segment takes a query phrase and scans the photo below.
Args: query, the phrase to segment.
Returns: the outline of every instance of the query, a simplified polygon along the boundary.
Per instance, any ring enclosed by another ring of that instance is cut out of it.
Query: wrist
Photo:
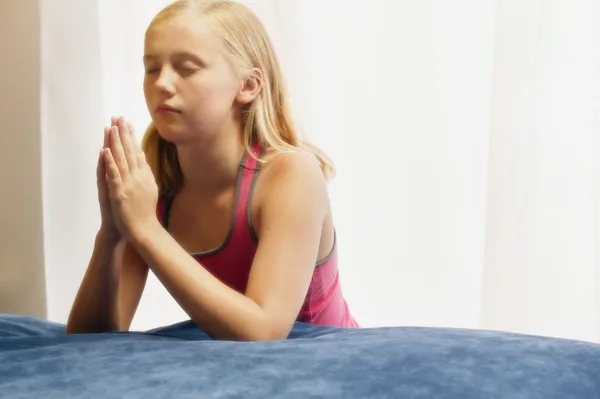
[[[118,230],[107,228],[102,225],[97,233],[96,238],[96,243],[102,246],[114,247],[120,242],[121,238],[120,234]]]
[[[157,235],[163,233],[164,229],[160,222],[156,219],[152,219],[146,223],[140,224],[134,228],[128,231],[127,238],[130,242],[136,245],[146,245],[154,240]]]

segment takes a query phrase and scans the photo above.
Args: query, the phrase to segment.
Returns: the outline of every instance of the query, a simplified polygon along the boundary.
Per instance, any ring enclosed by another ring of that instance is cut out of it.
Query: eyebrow
[[[145,55],[143,56],[143,60],[144,62],[148,61],[152,61],[157,58],[156,56],[152,55]]]
[[[181,51],[173,54],[172,57],[178,59],[190,59],[193,61],[202,65],[205,65],[205,61],[197,55],[190,52],[185,51]],[[159,58],[159,57],[153,54],[145,54],[143,57],[143,61],[146,62],[154,61]]]

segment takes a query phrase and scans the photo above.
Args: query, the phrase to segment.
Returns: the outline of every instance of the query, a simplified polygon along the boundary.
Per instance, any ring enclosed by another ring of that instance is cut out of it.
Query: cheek
[[[215,79],[206,83],[197,87],[192,96],[192,100],[197,110],[203,113],[214,113],[215,116],[229,111],[235,99],[237,90],[228,82],[221,80]]]
[[[220,101],[232,104],[235,100],[242,86],[242,83],[228,64],[223,64],[212,74],[210,83],[212,91],[212,95]]]

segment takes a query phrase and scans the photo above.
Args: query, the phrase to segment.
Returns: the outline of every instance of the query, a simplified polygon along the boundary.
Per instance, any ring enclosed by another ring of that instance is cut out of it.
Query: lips
[[[180,113],[181,111],[176,108],[166,104],[163,104],[158,107],[157,108],[157,112],[162,113]]]

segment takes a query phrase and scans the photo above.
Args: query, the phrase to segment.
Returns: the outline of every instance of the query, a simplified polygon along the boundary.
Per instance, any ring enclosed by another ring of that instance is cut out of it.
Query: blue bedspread
[[[189,321],[147,332],[113,333],[90,335],[65,335],[64,326],[26,317],[0,315],[0,397],[5,398],[246,398],[320,398],[485,399],[489,398],[600,399],[600,345],[582,342],[485,331],[402,327],[346,330],[297,324],[288,340],[276,342],[248,343],[212,341]]]

